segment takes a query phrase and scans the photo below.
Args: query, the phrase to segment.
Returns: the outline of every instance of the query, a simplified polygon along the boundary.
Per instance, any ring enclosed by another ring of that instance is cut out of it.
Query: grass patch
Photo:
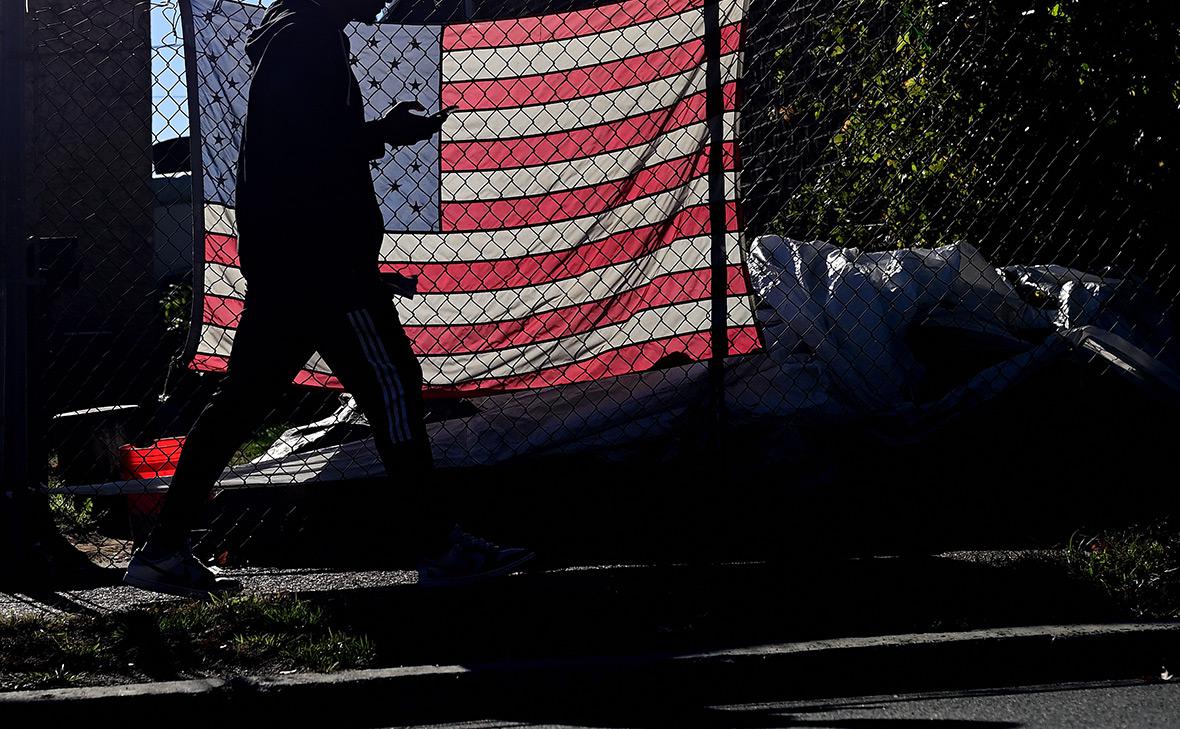
[[[36,671],[25,674],[12,685],[12,690],[40,690],[56,688],[69,688],[77,685],[82,677],[78,674],[69,673],[64,664],[51,671]]]
[[[0,623],[0,684],[7,688],[31,683],[35,686],[66,685],[62,682],[73,683],[78,673],[103,668],[108,662],[114,643],[113,636],[104,634],[100,620],[88,618],[61,618],[47,617],[9,619]]]
[[[329,672],[372,665],[376,659],[376,647],[366,635],[355,636],[329,629],[326,635],[318,636],[310,636],[282,648],[282,655],[296,665],[306,666],[310,670],[320,672]]]
[[[177,638],[199,634],[212,630],[236,629],[273,630],[284,632],[298,632],[315,628],[324,622],[324,613],[322,608],[297,598],[282,596],[270,598],[247,596],[221,596],[202,602],[193,602],[162,611],[159,616],[159,627],[166,636]]]
[[[238,596],[160,606],[113,616],[32,617],[0,621],[0,689],[13,690],[91,684],[291,670],[330,671],[371,666],[376,659],[376,648],[370,639],[335,623],[322,607],[296,597],[279,595],[262,597]]]
[[[1137,618],[1180,619],[1180,532],[1165,520],[1151,524],[1130,526],[1089,535],[1080,532],[1071,539],[1066,552],[1066,562],[1070,571],[1075,577],[1098,587],[1116,603]]]

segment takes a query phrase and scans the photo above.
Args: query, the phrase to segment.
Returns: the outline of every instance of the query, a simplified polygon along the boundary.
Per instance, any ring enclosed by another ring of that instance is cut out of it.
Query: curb
[[[158,725],[162,711],[173,725],[206,725],[212,713],[262,710],[269,719],[318,717],[326,706],[347,707],[349,717],[358,720],[367,715],[385,722],[478,718],[491,711],[605,697],[616,705],[670,701],[753,701],[773,690],[775,698],[840,696],[924,690],[1010,686],[1073,681],[1128,679],[1159,680],[1162,668],[1180,666],[1180,622],[1057,626],[1032,626],[968,631],[845,638],[742,647],[683,655],[612,656],[467,665],[422,666],[223,679],[207,679],[114,686],[0,693],[0,716],[95,720],[100,714],[111,712],[123,727]]]

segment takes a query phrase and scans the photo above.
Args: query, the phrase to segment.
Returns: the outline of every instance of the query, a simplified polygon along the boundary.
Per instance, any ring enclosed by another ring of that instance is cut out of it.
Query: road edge
[[[377,711],[385,722],[456,716],[464,709],[515,702],[525,706],[532,700],[559,701],[564,696],[606,695],[619,702],[674,695],[681,700],[753,700],[765,689],[804,698],[964,687],[994,687],[1083,680],[1135,679],[1158,680],[1165,667],[1175,671],[1180,659],[1180,622],[1027,626],[964,631],[855,637],[751,646],[681,655],[604,656],[462,665],[413,666],[344,671],[328,674],[307,673],[0,693],[0,717],[96,716],[100,713],[118,715],[120,727],[135,726],[135,716],[157,726],[162,715],[205,725],[215,712],[253,710],[296,717],[327,706],[347,707],[350,713]]]

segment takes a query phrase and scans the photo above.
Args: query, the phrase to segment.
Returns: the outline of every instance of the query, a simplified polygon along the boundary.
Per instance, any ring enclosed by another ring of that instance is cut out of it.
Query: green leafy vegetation
[[[1000,263],[1048,257],[1059,263],[1092,267],[1112,262],[1167,273],[1168,241],[1174,237],[1169,215],[1180,157],[1173,135],[1180,124],[1180,4],[1166,0],[1129,0],[1116,6],[1084,0],[869,0],[813,0],[790,12],[772,61],[753,61],[753,98],[763,115],[748,121],[747,166],[755,168],[748,203],[754,233],[771,232],[869,249],[971,242]]]
[[[161,295],[160,302],[161,311],[165,322],[166,330],[171,333],[176,333],[182,336],[187,335],[192,315],[192,286],[190,282],[168,284]]]
[[[105,516],[103,509],[97,509],[94,498],[61,494],[50,494],[48,501],[51,516],[56,527],[64,534],[77,538],[90,536],[97,532],[100,520]],[[63,481],[59,473],[59,458],[56,452],[51,452],[47,462],[46,475],[48,488],[62,487]]]
[[[57,528],[64,533],[78,537],[83,537],[94,534],[98,529],[99,520],[103,514],[95,508],[94,498],[68,495],[64,494],[50,494],[49,499],[49,506],[52,517]]]
[[[293,426],[289,423],[280,423],[262,428],[249,440],[240,447],[230,462],[231,466],[246,464],[265,453],[281,434]]]

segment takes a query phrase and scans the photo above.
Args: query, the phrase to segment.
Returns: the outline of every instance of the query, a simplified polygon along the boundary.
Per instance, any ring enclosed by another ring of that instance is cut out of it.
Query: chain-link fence
[[[818,447],[833,433],[911,442],[1061,362],[1088,362],[1087,378],[1131,377],[1142,392],[1169,392],[1174,346],[1170,321],[1178,284],[1173,226],[1180,94],[1180,14],[1172,3],[1141,0],[1112,7],[1085,1],[702,0],[418,3],[400,0],[374,25],[349,24],[343,50],[359,86],[342,77],[330,93],[361,94],[369,121],[399,100],[416,99],[430,112],[454,105],[437,137],[367,158],[382,221],[379,265],[422,369],[427,428],[439,470],[473,474],[492,467],[579,469],[591,463],[627,469],[675,462],[718,478],[788,463],[823,471],[836,452]],[[28,304],[32,463],[56,525],[75,547],[103,566],[121,564],[157,514],[185,437],[223,379],[248,294],[238,246],[238,159],[250,94],[266,45],[267,6],[221,0],[174,2],[29,0],[25,16],[24,217],[33,282]],[[201,547],[227,563],[269,559],[311,528],[339,484],[380,481],[384,472],[368,420],[319,354],[301,360],[220,479]],[[289,243],[267,265],[325,277],[366,242],[345,240],[357,221],[340,218],[339,177],[311,180],[305,196],[285,207]],[[292,124],[310,137],[289,155],[307,170],[337,169],[317,155],[315,108]],[[290,80],[287,98],[298,115],[299,86],[312,99],[314,82]],[[367,504],[353,500],[341,522],[354,529]],[[1083,411],[1090,388],[1067,393]],[[318,4],[289,0],[296,14]]]

